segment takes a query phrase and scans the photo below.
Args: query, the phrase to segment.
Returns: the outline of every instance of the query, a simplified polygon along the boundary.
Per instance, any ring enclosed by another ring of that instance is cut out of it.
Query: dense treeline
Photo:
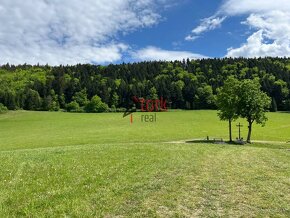
[[[16,66],[7,64],[0,67],[0,102],[11,110],[17,109],[34,110],[54,110],[65,109],[69,111],[76,111],[99,112],[126,107],[130,101],[131,96],[149,98],[164,97],[170,104],[171,108],[190,109],[216,109],[215,98],[218,89],[229,76],[233,76],[240,80],[259,78],[262,88],[272,99],[272,110],[290,110],[289,90],[290,86],[290,58],[267,58],[251,59],[239,58],[235,59],[226,58],[224,59],[213,59],[189,60],[170,62],[157,61],[103,66],[86,64],[82,65],[53,67],[49,66],[38,66],[24,65]]]

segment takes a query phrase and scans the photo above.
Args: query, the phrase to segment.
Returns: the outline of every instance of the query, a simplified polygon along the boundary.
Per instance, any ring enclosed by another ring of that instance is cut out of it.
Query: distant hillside
[[[2,103],[10,109],[43,110],[53,110],[66,109],[68,104],[73,101],[78,103],[80,106],[97,94],[109,107],[114,109],[126,107],[132,96],[151,98],[162,97],[171,103],[171,108],[188,109],[215,109],[215,97],[218,88],[222,86],[224,81],[228,76],[233,75],[239,79],[259,77],[263,89],[272,99],[272,110],[290,110],[290,98],[289,94],[290,82],[290,58],[267,58],[251,59],[239,58],[235,59],[229,58],[224,59],[213,59],[189,60],[170,62],[157,61],[103,66],[89,64],[72,66],[59,66],[55,67],[47,66],[35,66],[25,65],[15,66],[7,64],[0,67],[0,103]]]

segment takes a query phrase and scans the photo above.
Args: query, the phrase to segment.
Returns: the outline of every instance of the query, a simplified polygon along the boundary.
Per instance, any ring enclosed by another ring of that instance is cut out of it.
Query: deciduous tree
[[[239,99],[237,107],[238,109],[238,115],[247,120],[248,124],[248,131],[247,142],[251,144],[251,140],[252,126],[253,122],[264,125],[267,120],[266,114],[265,113],[270,106],[271,102],[271,101],[270,97],[266,96],[268,95],[262,91],[261,90],[261,86],[258,79],[251,80],[247,79],[242,81],[239,87],[238,92]]]
[[[232,141],[232,122],[238,118],[238,112],[237,114],[238,108],[237,109],[238,105],[239,98],[237,94],[238,92],[239,85],[239,81],[233,77],[229,77],[225,82],[223,87],[219,89],[216,101],[217,106],[219,111],[218,110],[218,115],[221,120],[227,120],[229,124],[229,139],[231,143]]]

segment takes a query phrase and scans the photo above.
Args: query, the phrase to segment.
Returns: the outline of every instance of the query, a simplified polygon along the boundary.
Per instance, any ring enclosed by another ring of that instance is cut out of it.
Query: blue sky
[[[104,64],[150,60],[171,60],[187,58],[226,57],[240,57],[289,56],[290,52],[290,0],[181,0],[177,1],[169,0],[70,0],[0,0],[0,64],[10,63],[15,64],[27,63],[32,64],[48,64],[52,65],[84,63]]]
[[[248,28],[240,23],[245,19],[245,16],[241,16],[235,17],[226,21],[223,26],[213,31],[203,35],[194,41],[188,41],[184,40],[185,36],[190,33],[193,28],[194,27],[199,25],[201,19],[209,17],[215,13],[217,9],[221,5],[222,1],[202,0],[193,1],[185,0],[161,12],[164,19],[159,24],[150,28],[142,29],[120,38],[135,48],[141,48],[149,45],[167,50],[188,51],[204,55],[210,57],[225,57],[228,48],[232,46],[237,47],[245,41],[246,37],[245,33]]]

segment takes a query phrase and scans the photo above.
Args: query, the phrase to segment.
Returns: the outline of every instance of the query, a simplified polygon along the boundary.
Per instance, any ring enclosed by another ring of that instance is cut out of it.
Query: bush
[[[24,107],[22,107],[26,110],[39,110],[41,107],[41,98],[38,92],[34,90],[30,89],[26,90],[25,94]]]
[[[116,110],[115,104],[114,106],[113,104],[109,110],[111,112],[116,112],[117,108]]]
[[[290,111],[290,99],[283,101],[283,110],[288,111]]]
[[[118,108],[117,107],[116,112],[126,112],[127,109],[125,108]]]
[[[8,111],[7,107],[5,106],[1,103],[0,104],[0,113],[4,113]]]
[[[66,108],[68,112],[81,112],[82,111],[79,105],[76,101],[74,101],[70,102],[69,104],[67,104]]]
[[[100,97],[96,95],[91,99],[91,100],[85,107],[85,111],[88,113],[95,113],[108,112],[109,110],[109,108],[107,104],[103,103]]]

